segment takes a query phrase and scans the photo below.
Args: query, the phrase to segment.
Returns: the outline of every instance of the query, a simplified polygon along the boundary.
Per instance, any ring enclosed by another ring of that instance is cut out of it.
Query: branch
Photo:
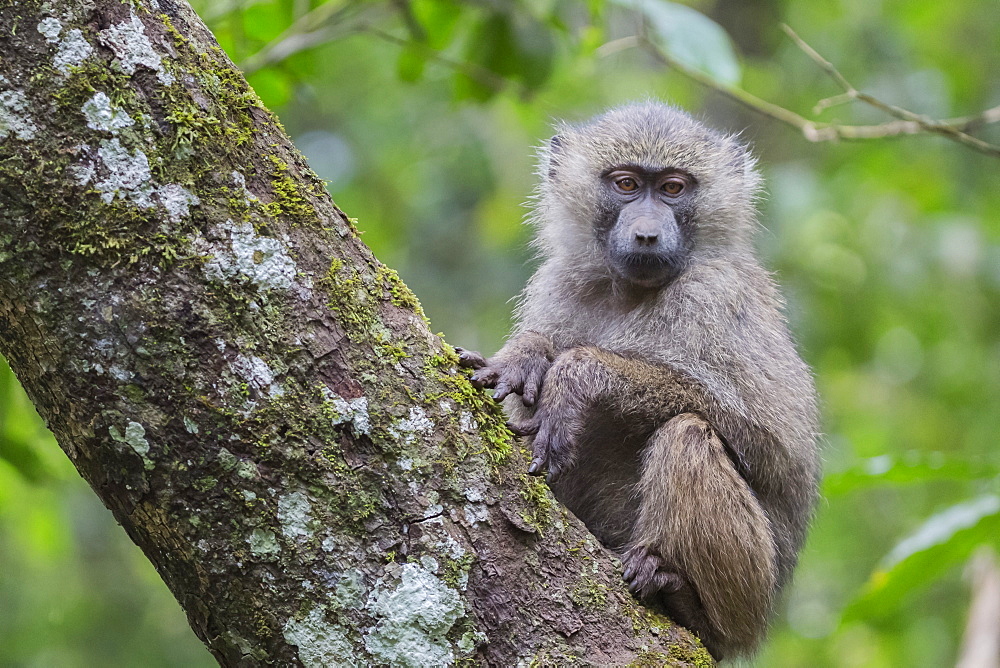
[[[978,549],[970,560],[965,574],[970,583],[971,597],[967,622],[956,668],[1000,668],[1000,567],[997,562],[997,555],[994,549],[986,544]]]
[[[347,23],[353,10],[362,16],[383,10],[380,3],[361,8],[359,3],[342,0],[329,0],[309,11],[294,21],[289,27],[259,50],[239,63],[239,68],[248,76],[266,67],[274,65],[297,53],[356,31],[356,26]]]
[[[240,68],[247,74],[251,74],[265,67],[274,65],[294,54],[337,38],[352,34],[367,34],[400,47],[414,49],[426,60],[438,63],[463,74],[492,90],[498,91],[511,84],[522,95],[526,93],[526,88],[515,80],[509,79],[477,64],[452,58],[443,52],[425,44],[423,30],[417,22],[408,3],[404,0],[392,0],[395,9],[400,14],[409,34],[410,38],[402,38],[374,26],[373,22],[357,19],[348,25],[343,22],[343,14],[329,9],[331,5],[341,7],[335,3],[328,3],[321,5],[304,16],[266,46],[240,63]]]
[[[497,406],[457,369],[455,352],[431,332],[413,293],[372,255],[278,124],[189,7],[180,1],[63,0],[54,15],[47,2],[0,3],[0,203],[0,350],[70,459],[164,579],[220,665],[578,665],[707,665],[711,660],[690,634],[639,606],[621,581],[620,563],[526,471],[527,458],[513,442]]]
[[[940,134],[980,152],[1000,158],[1000,147],[989,143],[967,134],[962,130],[972,125],[979,125],[1000,120],[1000,106],[985,110],[975,117],[937,121],[930,118],[884,102],[855,88],[835,67],[793,31],[789,26],[782,24],[782,28],[800,49],[805,53],[844,90],[844,97],[858,100],[897,118],[899,122],[882,124],[887,136],[894,134],[914,134],[921,131]]]
[[[795,112],[762,99],[743,89],[720,82],[704,72],[685,63],[672,55],[647,35],[643,25],[639,34],[618,39],[601,46],[598,53],[605,56],[629,48],[644,48],[662,63],[701,85],[710,88],[759,113],[795,128],[810,142],[878,139],[896,136],[926,133],[938,134],[992,157],[1000,157],[1000,147],[969,135],[967,131],[1000,121],[1000,106],[994,107],[975,115],[943,120],[936,120],[884,102],[868,94],[859,91],[828,61],[823,58],[787,26],[782,27],[798,46],[844,89],[844,94],[818,101],[814,109],[814,114],[833,106],[857,100],[891,115],[898,120],[872,125],[846,125],[809,120]]]
[[[523,95],[526,89],[516,81],[505,77],[477,64],[451,58],[442,52],[419,41],[401,38],[380,29],[370,26],[362,26],[360,30],[395,45],[418,50],[425,59],[436,62],[461,73],[495,91],[499,91],[508,84],[517,88]]]

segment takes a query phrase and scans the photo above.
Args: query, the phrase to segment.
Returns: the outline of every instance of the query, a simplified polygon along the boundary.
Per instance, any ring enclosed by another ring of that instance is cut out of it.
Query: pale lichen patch
[[[283,636],[287,642],[298,647],[298,658],[306,668],[323,668],[329,666],[354,666],[358,665],[354,660],[355,649],[341,628],[326,621],[324,610],[318,606],[311,609],[303,620],[288,619],[283,629]]]
[[[260,528],[256,528],[251,533],[248,539],[248,543],[253,554],[259,558],[266,559],[270,559],[276,556],[280,551],[280,546],[274,533],[266,529]]]
[[[235,278],[244,278],[262,288],[286,290],[292,286],[296,273],[296,267],[284,244],[277,239],[257,235],[250,223],[236,224],[231,220],[218,227],[216,232],[227,239],[221,243],[211,244],[200,238],[195,245],[202,245],[211,256],[204,264],[203,271],[208,279],[222,281]]]
[[[145,428],[139,423],[131,420],[127,425],[123,434],[115,425],[109,426],[109,433],[113,440],[124,444],[128,446],[142,459],[145,469],[149,470],[153,468],[154,464],[148,456],[150,445],[145,436]]]
[[[230,451],[226,448],[222,447],[218,453],[218,460],[221,467],[225,471],[232,471],[239,463],[238,458]]]
[[[457,643],[458,648],[463,652],[470,653],[476,649],[476,647],[488,641],[488,636],[483,632],[476,630],[471,630],[464,633]]]
[[[379,663],[408,668],[421,668],[425,666],[448,666],[454,663],[455,657],[446,635],[455,623],[464,613],[464,607],[458,593],[435,575],[419,565],[410,563],[402,565],[400,582],[395,586],[378,587],[369,598],[367,607],[380,621],[364,639],[366,648]]]
[[[99,91],[83,105],[82,111],[87,121],[87,126],[92,129],[116,134],[120,129],[134,125],[134,120],[124,111],[115,107],[108,96],[103,92]]]
[[[474,526],[479,523],[485,523],[489,520],[488,508],[483,504],[466,504],[463,508],[463,513],[465,520],[470,526]]]
[[[118,138],[114,138],[108,141],[103,141],[97,152],[98,157],[106,169],[106,176],[94,184],[95,189],[100,192],[102,201],[109,204],[119,197],[129,199],[142,208],[149,208],[153,206],[152,195],[154,189],[150,182],[152,177],[147,156],[141,151],[137,149],[131,152],[122,146]],[[83,173],[78,173],[79,178],[83,179]]]
[[[59,41],[56,54],[53,59],[53,65],[63,74],[68,74],[71,67],[78,66],[93,53],[94,49],[84,36],[80,29],[72,29]]]
[[[478,426],[472,414],[466,410],[459,413],[459,427],[462,432],[467,433],[478,433]]]
[[[139,455],[144,456],[148,454],[150,445],[145,437],[145,428],[139,423],[134,421],[130,421],[127,426],[125,431],[124,438],[125,442]]]
[[[437,517],[427,520],[429,524],[438,524],[441,528],[441,539],[434,542],[434,546],[439,554],[444,554],[454,560],[458,560],[464,557],[467,553],[466,549],[448,533],[444,525],[444,519],[441,517]],[[428,534],[432,533],[429,529]]]
[[[259,198],[250,191],[247,186],[245,176],[237,170],[233,170],[232,175],[235,184],[240,189],[244,196],[245,203],[249,206],[253,202],[259,201]]]
[[[178,184],[167,184],[160,187],[157,191],[157,195],[161,203],[166,210],[168,218],[172,222],[178,222],[189,215],[189,207],[198,205],[201,202],[197,196]]]
[[[236,469],[237,476],[247,480],[252,480],[260,477],[259,470],[254,462],[243,460],[238,465]]]
[[[290,539],[310,536],[312,532],[310,525],[313,520],[311,513],[311,505],[309,499],[304,493],[296,491],[279,497],[277,516],[282,525],[282,531],[285,536]]]
[[[50,43],[54,43],[58,41],[58,37],[62,30],[62,25],[60,21],[53,17],[47,17],[39,22],[36,28],[46,39]]]
[[[324,388],[324,393],[331,403],[336,415],[332,420],[332,424],[337,425],[350,422],[355,435],[370,435],[371,424],[368,409],[368,401],[366,397],[359,397],[347,400],[332,392],[328,388]]]
[[[12,136],[22,140],[29,140],[34,138],[38,128],[29,116],[29,103],[23,91],[14,89],[8,90],[0,90],[0,139]],[[0,75],[0,88],[9,85],[7,80]]]
[[[348,610],[356,608],[362,603],[365,592],[365,588],[364,577],[360,571],[353,569],[348,569],[341,575],[330,601],[331,604],[341,609]]]
[[[409,417],[397,420],[393,425],[388,428],[388,432],[394,437],[407,444],[412,443],[418,434],[424,434],[430,432],[433,428],[434,424],[427,415],[425,410],[421,406],[410,407]]]
[[[69,166],[69,174],[79,185],[86,186],[93,180],[96,170],[95,165],[90,162],[85,162]],[[81,149],[86,150],[90,148],[85,146]]]
[[[223,636],[234,646],[238,648],[242,655],[249,656],[253,654],[255,646],[246,639],[239,635],[236,631],[230,629],[223,632]]]
[[[237,356],[230,362],[230,366],[235,374],[252,385],[260,391],[273,397],[282,395],[284,391],[281,385],[275,382],[273,372],[266,362],[261,358],[256,356],[246,356],[241,354]]]
[[[107,371],[110,376],[121,382],[129,382],[134,376],[133,372],[128,370],[117,364],[112,364]]]
[[[99,33],[99,40],[114,52],[122,71],[130,75],[134,73],[137,67],[142,66],[155,71],[160,82],[165,85],[173,83],[174,77],[163,69],[162,59],[153,47],[145,33],[144,23],[133,13],[127,21],[113,25]]]

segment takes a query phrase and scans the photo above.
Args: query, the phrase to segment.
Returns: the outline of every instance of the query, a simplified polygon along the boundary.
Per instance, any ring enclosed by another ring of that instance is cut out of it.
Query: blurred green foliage
[[[177,603],[139,549],[133,545],[56,445],[4,361],[0,358],[0,665],[46,668],[91,668],[95,666],[208,666],[217,665],[191,631]]]
[[[815,526],[771,640],[755,664],[761,666],[941,666],[954,662],[970,598],[962,568],[975,546],[1000,543],[1000,453],[995,446],[1000,406],[1000,162],[934,136],[846,144],[809,144],[792,130],[695,85],[623,42],[645,17],[651,36],[682,61],[806,116],[817,101],[841,92],[778,28],[785,21],[860,88],[894,104],[939,118],[963,115],[1000,104],[1000,15],[993,0],[941,3],[933,0],[697,1],[683,6],[659,0],[478,0],[248,0],[194,2],[228,53],[251,72],[251,83],[282,120],[342,208],[358,219],[365,241],[418,293],[433,324],[450,342],[491,352],[500,345],[509,327],[510,303],[532,271],[528,229],[519,224],[534,182],[531,148],[548,138],[552,119],[582,120],[609,105],[653,96],[683,106],[718,127],[741,132],[759,156],[768,184],[758,244],[786,290],[789,316],[805,357],[815,369],[825,414],[827,476]],[[44,666],[211,665],[163,586],[65,461],[4,366],[0,381],[0,665]],[[836,106],[818,118],[863,124],[888,120],[864,106]],[[997,143],[1000,130],[985,127],[979,135]]]

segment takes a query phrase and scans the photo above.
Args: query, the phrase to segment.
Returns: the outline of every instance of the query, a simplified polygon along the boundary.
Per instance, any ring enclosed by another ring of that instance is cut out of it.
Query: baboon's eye
[[[672,178],[663,183],[661,190],[669,195],[675,196],[681,193],[685,188],[685,182],[678,178]]]
[[[619,190],[626,193],[634,192],[638,187],[637,181],[631,177],[623,177],[616,180],[615,183]]]

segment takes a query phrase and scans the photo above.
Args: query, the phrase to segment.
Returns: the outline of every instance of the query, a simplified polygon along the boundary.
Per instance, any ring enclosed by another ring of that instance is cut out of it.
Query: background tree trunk
[[[187,5],[170,0],[39,2],[0,3],[0,348],[66,453],[178,597],[195,631],[223,665],[287,664],[433,666],[471,660],[495,666],[560,664],[710,665],[711,659],[689,634],[637,606],[621,585],[618,564],[550,495],[544,484],[523,475],[527,461],[512,442],[497,408],[456,369],[454,352],[430,331],[413,294],[364,245],[272,117]]]

